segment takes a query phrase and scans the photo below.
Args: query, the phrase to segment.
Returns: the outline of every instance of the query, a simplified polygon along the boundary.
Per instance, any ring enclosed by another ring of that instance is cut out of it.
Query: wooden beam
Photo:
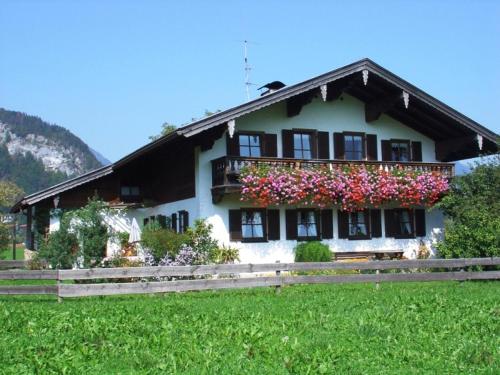
[[[436,128],[424,122],[418,120],[413,117],[406,111],[400,110],[395,107],[388,112],[387,111],[387,115],[404,124],[429,137],[434,140],[442,140],[446,136]]]
[[[442,161],[447,161],[464,159],[479,156],[480,152],[476,134],[467,136],[452,138],[441,141],[436,143],[435,147],[436,159]]]
[[[408,99],[405,100],[405,93],[401,91],[401,93],[389,95],[386,96],[365,104],[365,121],[369,123],[374,121],[380,118],[381,114],[388,111],[394,107],[399,103],[406,105]]]
[[[25,236],[25,245],[26,249],[30,250],[34,250],[33,237],[32,229],[33,223],[33,214],[32,210],[33,210],[32,206],[28,206],[27,209],[26,233]]]
[[[292,117],[298,115],[301,111],[303,107],[311,102],[314,97],[317,93],[315,89],[309,91],[292,97],[286,100],[286,108],[288,117]]]

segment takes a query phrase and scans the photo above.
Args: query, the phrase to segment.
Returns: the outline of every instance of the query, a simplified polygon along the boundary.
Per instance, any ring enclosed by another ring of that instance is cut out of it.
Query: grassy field
[[[437,374],[497,374],[500,367],[500,282],[443,282],[438,283],[386,283],[377,291],[369,284],[299,286],[284,288],[279,296],[269,289],[191,293],[147,296],[102,297],[67,300],[59,305],[54,297],[0,296],[0,374],[62,374],[158,374],[175,373],[198,374]]]
[[[13,259],[13,255],[12,248],[10,247],[5,249],[0,249],[0,260],[11,260]],[[24,246],[20,245],[19,244],[16,250],[16,260],[23,260],[24,258]]]

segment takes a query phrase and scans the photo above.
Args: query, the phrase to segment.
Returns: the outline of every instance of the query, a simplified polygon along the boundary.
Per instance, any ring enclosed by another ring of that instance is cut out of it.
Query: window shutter
[[[292,240],[297,239],[297,211],[295,210],[286,210],[286,239],[288,240]]]
[[[262,155],[266,157],[277,157],[277,135],[275,134],[263,134],[265,136],[261,137],[261,142],[263,142],[263,151]]]
[[[371,237],[373,238],[377,238],[382,237],[381,216],[381,210],[379,209],[371,209],[370,211],[371,223]]]
[[[367,146],[366,144],[367,150],[367,160],[378,160],[378,157],[377,152],[378,154],[377,145],[377,136],[374,134],[367,134],[366,136],[366,140]]]
[[[425,237],[426,235],[426,228],[425,213],[425,209],[415,209],[415,232],[417,237]]]
[[[294,157],[293,146],[293,131],[289,130],[282,130],[282,139],[283,157],[286,158],[292,158]]]
[[[395,236],[394,223],[394,215],[393,210],[387,209],[384,210],[385,226],[385,237],[393,237]]]
[[[388,140],[383,140],[381,141],[382,153],[382,161],[390,161],[392,160],[391,151],[391,142]]]
[[[267,210],[267,215],[268,221],[267,219],[268,229],[268,240],[280,240],[280,213],[279,209],[274,209],[270,210]]]
[[[171,229],[175,232],[177,232],[177,215],[178,214],[174,213],[172,214],[171,215]]]
[[[161,228],[166,228],[166,216],[162,215],[157,215],[156,219]]]
[[[237,133],[235,133],[231,139],[229,135],[230,134],[226,134],[227,152],[227,156],[240,156],[239,149],[239,137]]]
[[[179,215],[182,216],[182,228],[179,228],[182,233],[184,233],[187,229],[189,226],[189,212],[184,210],[179,212]]]
[[[420,142],[413,142],[411,143],[412,161],[418,162],[421,162],[422,160],[422,143]]]
[[[328,132],[318,132],[317,134],[318,146],[318,153],[317,158],[320,159],[328,159],[330,158],[329,151],[329,136]]]
[[[348,238],[349,234],[349,225],[348,212],[344,211],[338,210],[338,226],[339,238],[344,239],[344,238]]]
[[[233,241],[241,241],[242,239],[241,218],[241,210],[237,209],[233,210],[229,210],[229,228],[230,240]]]
[[[321,238],[324,239],[332,239],[333,237],[333,211],[330,209],[324,209],[326,210],[321,210]]]
[[[341,133],[335,133],[333,134],[334,146],[334,158],[337,159],[345,159],[345,152],[344,135]]]

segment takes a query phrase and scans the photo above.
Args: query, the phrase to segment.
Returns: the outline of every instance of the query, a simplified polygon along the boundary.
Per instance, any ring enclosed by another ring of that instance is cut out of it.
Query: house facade
[[[365,59],[301,83],[270,91],[257,99],[190,124],[145,146],[111,165],[24,198],[13,207],[13,212],[24,212],[28,217],[27,247],[33,247],[33,232],[42,228],[57,229],[58,222],[48,214],[55,209],[69,209],[83,206],[89,197],[97,195],[123,214],[111,224],[119,231],[128,231],[133,218],[143,225],[156,220],[163,226],[167,221],[173,230],[183,232],[196,218],[203,218],[213,225],[213,235],[219,242],[239,249],[241,263],[293,262],[293,250],[299,241],[318,240],[328,245],[333,252],[370,252],[403,253],[408,259],[416,256],[419,246],[424,245],[432,251],[443,230],[443,215],[439,210],[431,209],[418,200],[406,205],[397,199],[374,202],[366,197],[365,204],[354,209],[346,209],[343,198],[331,199],[322,204],[293,200],[252,200],[243,177],[253,169],[270,175],[319,171],[330,176],[350,170],[351,175],[365,171],[382,176],[408,174],[414,176],[424,174],[446,180],[454,175],[453,161],[497,151],[496,140],[497,135],[369,60]],[[118,250],[110,244],[108,255]],[[343,189],[346,194],[352,186],[345,185]]]

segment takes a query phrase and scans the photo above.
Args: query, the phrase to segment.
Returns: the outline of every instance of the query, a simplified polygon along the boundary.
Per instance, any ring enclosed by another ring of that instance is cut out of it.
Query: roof
[[[192,137],[205,131],[250,113],[272,105],[298,95],[317,89],[323,85],[331,83],[364,71],[374,75],[388,87],[404,91],[410,95],[411,103],[418,103],[423,107],[431,109],[447,120],[453,122],[495,144],[498,137],[496,133],[476,122],[394,74],[369,59],[363,59],[294,85],[287,86],[276,91],[194,122],[180,128],[173,132],[147,144],[110,165],[96,170],[25,197],[11,209],[17,211],[23,206],[30,205],[85,183],[102,177],[146,153],[171,142],[175,139]]]
[[[20,200],[11,208],[11,212],[17,212],[25,206],[30,206],[47,198],[53,197],[63,192],[97,179],[113,173],[113,165],[109,165],[94,170],[74,178],[65,181],[24,197]]]

